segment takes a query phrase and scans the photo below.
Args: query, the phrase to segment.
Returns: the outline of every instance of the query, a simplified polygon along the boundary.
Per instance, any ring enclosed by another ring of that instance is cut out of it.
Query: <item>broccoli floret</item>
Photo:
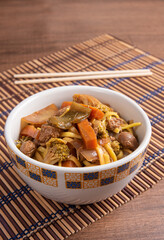
[[[102,104],[99,106],[99,109],[105,113],[109,111],[109,112],[114,110],[109,106]]]
[[[106,124],[105,120],[100,120],[102,121],[98,120],[95,120],[92,122],[93,128],[96,134],[98,139],[100,138],[104,138],[109,137],[108,132],[106,129]]]
[[[120,143],[116,140],[114,140],[111,144],[112,147],[116,155],[118,155],[120,151]]]
[[[46,163],[53,164],[57,163],[58,161],[62,161],[67,159],[70,154],[70,151],[68,147],[65,142],[61,139],[55,139],[53,142],[51,139],[50,145],[47,145],[47,153],[44,160],[45,160]]]
[[[103,137],[104,138],[109,137],[108,132],[106,129],[106,126],[105,121],[101,121],[98,128],[98,138],[102,138]]]

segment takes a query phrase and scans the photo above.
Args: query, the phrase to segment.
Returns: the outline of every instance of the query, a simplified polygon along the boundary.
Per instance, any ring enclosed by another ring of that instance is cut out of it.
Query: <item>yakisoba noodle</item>
[[[17,140],[17,147],[26,155],[38,161],[59,166],[72,167],[87,167],[106,164],[119,160],[134,151],[138,146],[138,140],[134,128],[140,126],[141,122],[133,122],[133,120],[128,121],[122,118],[117,111],[109,106],[102,103],[97,99],[92,96],[81,94],[74,94],[72,102],[63,102],[59,109],[53,104],[50,105],[32,114],[22,118],[22,128],[20,134],[19,140]]]

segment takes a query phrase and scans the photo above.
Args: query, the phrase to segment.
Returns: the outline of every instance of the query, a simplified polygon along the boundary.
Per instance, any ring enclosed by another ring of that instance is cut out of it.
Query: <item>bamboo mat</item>
[[[12,240],[17,239],[63,239],[79,231],[112,211],[150,188],[160,180],[164,174],[164,163],[162,157],[164,152],[163,143],[163,125],[162,121],[164,116],[163,109],[163,100],[162,96],[164,88],[163,84],[164,66],[163,61],[152,56],[109,35],[103,35],[98,37],[76,45],[64,50],[36,60],[30,61],[0,74],[1,80],[0,84],[1,88],[0,105],[0,149],[1,147],[0,170],[1,175],[0,190],[1,197],[0,201],[1,213],[1,221],[0,236],[4,239],[8,239]],[[150,119],[152,127],[152,135],[151,140],[144,162],[140,171],[128,185],[120,192],[104,201],[93,204],[81,206],[68,205],[59,203],[46,199],[31,189],[16,173],[9,157],[4,138],[4,124],[9,113],[20,101],[33,94],[46,89],[64,85],[82,85],[99,86],[121,92],[125,94],[137,102],[146,112]],[[28,85],[14,85],[13,74],[18,73],[52,72],[77,71],[112,70],[137,69],[139,68],[148,68],[152,70],[153,75],[149,77],[107,79],[101,80],[78,81],[74,82],[38,84]]]

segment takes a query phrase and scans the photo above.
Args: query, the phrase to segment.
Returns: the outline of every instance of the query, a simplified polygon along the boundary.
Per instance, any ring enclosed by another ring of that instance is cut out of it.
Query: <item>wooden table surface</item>
[[[100,0],[91,1],[81,0],[77,1],[37,0],[30,0],[26,1],[18,0],[6,0],[0,2],[0,71],[6,70],[17,65],[32,59],[40,57],[65,48],[77,43],[105,33],[111,34],[159,58],[164,58],[164,29],[163,25],[164,21],[164,1],[156,0],[147,0],[143,1],[137,0]],[[140,239],[147,240],[151,240],[164,239],[164,182],[163,180],[146,192],[85,229],[78,233],[69,237],[70,240],[85,240],[83,239],[105,240],[109,239],[116,240]]]

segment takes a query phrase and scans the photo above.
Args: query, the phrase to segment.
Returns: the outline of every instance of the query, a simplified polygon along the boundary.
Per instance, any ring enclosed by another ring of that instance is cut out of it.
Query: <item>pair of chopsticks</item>
[[[152,72],[148,69],[138,69],[134,70],[129,70],[109,71],[100,71],[80,72],[73,72],[53,73],[42,73],[22,74],[18,74],[14,75],[14,78],[18,79],[23,78],[31,78],[33,79],[23,80],[17,80],[13,83],[18,84],[24,84],[43,83],[47,83],[63,81],[70,81],[83,80],[102,79],[116,78],[127,77],[133,77],[148,76],[152,75]]]

